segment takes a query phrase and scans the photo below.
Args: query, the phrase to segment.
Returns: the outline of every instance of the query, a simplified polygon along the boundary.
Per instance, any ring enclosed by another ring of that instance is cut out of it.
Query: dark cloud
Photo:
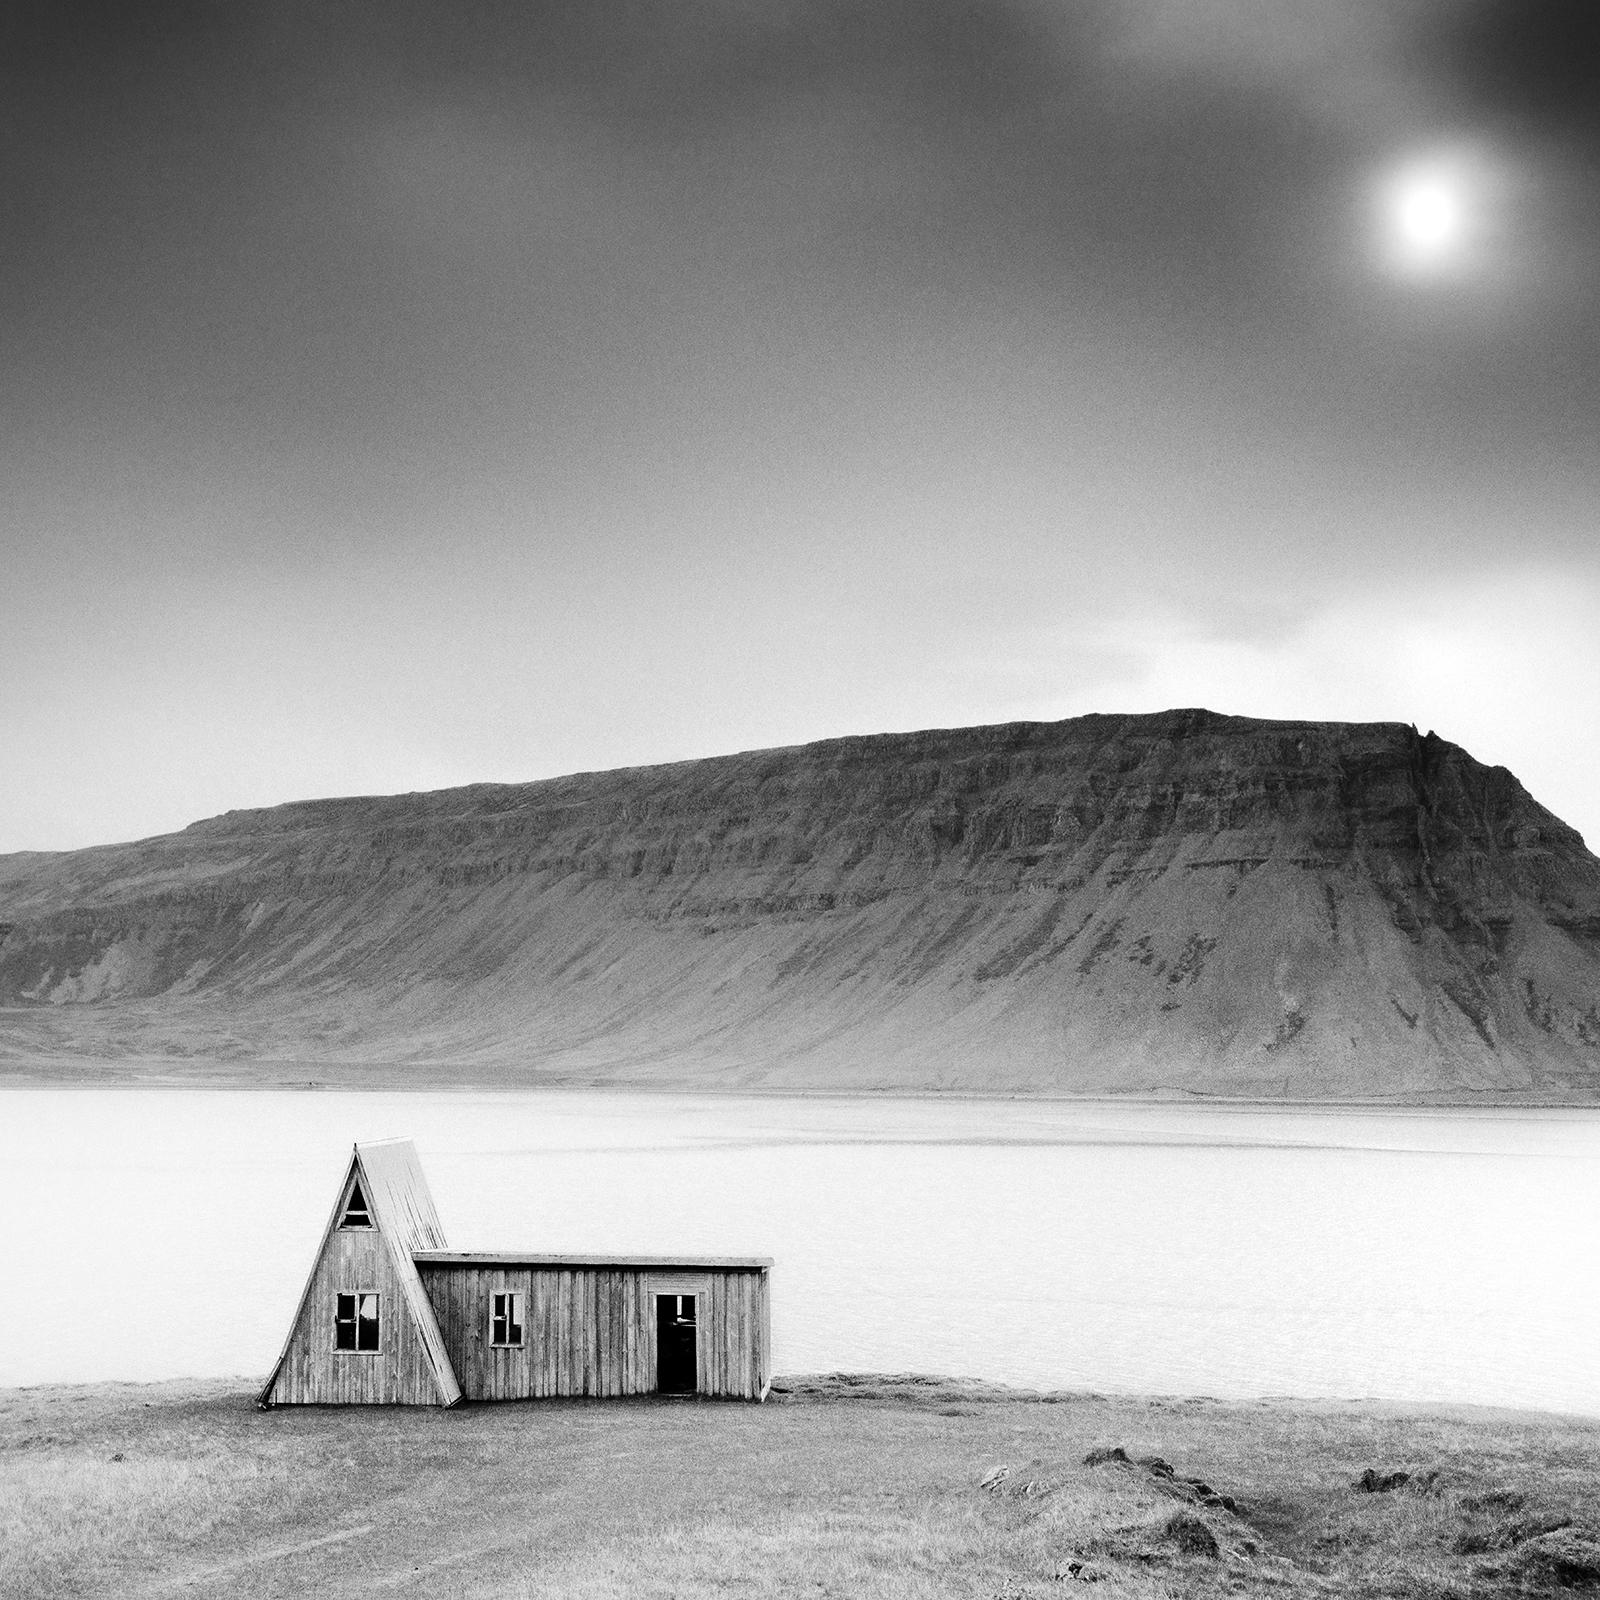
[[[1317,223],[1351,156],[1350,140],[1317,116],[1288,67],[1264,54],[1265,71],[1242,75],[1228,66],[1230,28],[1250,50],[1248,11],[1216,10],[1221,48],[1134,48],[1152,7],[1101,0],[1069,7],[971,0],[681,0],[681,4],[483,1],[452,6],[329,4],[84,6],[66,2],[13,15],[9,73],[29,110],[12,175],[28,220],[50,205],[108,233],[203,230],[208,214],[236,227],[235,199],[268,196],[277,215],[317,217],[340,132],[441,105],[522,132],[532,162],[554,115],[584,120],[632,142],[631,163],[703,193],[760,161],[772,132],[804,117],[862,128],[854,156],[865,175],[894,169],[909,144],[944,175],[919,195],[920,215],[892,205],[881,230],[857,207],[831,220],[835,235],[854,230],[892,250],[897,231],[928,268],[1032,283],[1088,283],[1099,299],[1234,321],[1269,318],[1286,298],[1306,311],[1319,288]],[[1312,58],[1323,82],[1358,68],[1335,41]]]
[[[1475,106],[1487,113],[1533,131],[1563,135],[1581,134],[1586,140],[1600,139],[1600,8],[1588,0],[1467,0],[1445,16],[1433,39],[1433,63],[1452,74]]]

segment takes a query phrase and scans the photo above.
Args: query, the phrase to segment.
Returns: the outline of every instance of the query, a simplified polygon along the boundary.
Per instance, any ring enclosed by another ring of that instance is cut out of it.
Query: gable
[[[382,1147],[355,1147],[279,1359],[258,1395],[258,1404],[391,1403],[450,1406],[460,1401],[461,1392],[409,1247],[408,1236],[443,1237],[411,1146],[398,1156]],[[376,1295],[377,1349],[339,1349],[340,1296]],[[372,1148],[380,1149],[376,1184],[365,1157]],[[353,1212],[368,1221],[346,1225]]]

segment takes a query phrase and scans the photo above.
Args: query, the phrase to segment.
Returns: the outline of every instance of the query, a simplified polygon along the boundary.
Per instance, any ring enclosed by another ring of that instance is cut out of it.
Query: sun
[[[1387,270],[1399,277],[1417,280],[1440,280],[1472,276],[1485,265],[1494,225],[1498,183],[1494,164],[1483,152],[1467,147],[1451,147],[1413,154],[1388,167],[1375,184],[1378,255]]]
[[[1467,239],[1469,206],[1464,187],[1455,174],[1425,170],[1406,174],[1395,186],[1391,199],[1391,221],[1395,245],[1416,267],[1444,266],[1458,258]]]

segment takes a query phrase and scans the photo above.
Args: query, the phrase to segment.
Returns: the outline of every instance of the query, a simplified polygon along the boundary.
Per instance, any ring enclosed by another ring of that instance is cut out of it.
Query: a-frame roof
[[[431,1303],[421,1282],[412,1252],[445,1249],[443,1230],[413,1142],[399,1139],[355,1145],[282,1350],[258,1396],[258,1403],[266,1406],[303,1316],[320,1261],[340,1221],[353,1182],[360,1182],[375,1227],[387,1246],[400,1289],[417,1327],[443,1406],[458,1404],[462,1395]]]
[[[390,1140],[356,1145],[354,1155],[364,1177],[364,1189],[376,1223],[391,1241],[407,1251],[445,1249],[443,1231],[413,1142],[405,1139]]]

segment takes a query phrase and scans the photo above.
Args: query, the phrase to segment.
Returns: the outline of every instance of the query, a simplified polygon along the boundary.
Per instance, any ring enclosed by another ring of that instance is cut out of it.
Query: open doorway
[[[696,1296],[692,1294],[657,1294],[656,1299],[658,1392],[665,1394],[693,1394],[697,1389]]]

